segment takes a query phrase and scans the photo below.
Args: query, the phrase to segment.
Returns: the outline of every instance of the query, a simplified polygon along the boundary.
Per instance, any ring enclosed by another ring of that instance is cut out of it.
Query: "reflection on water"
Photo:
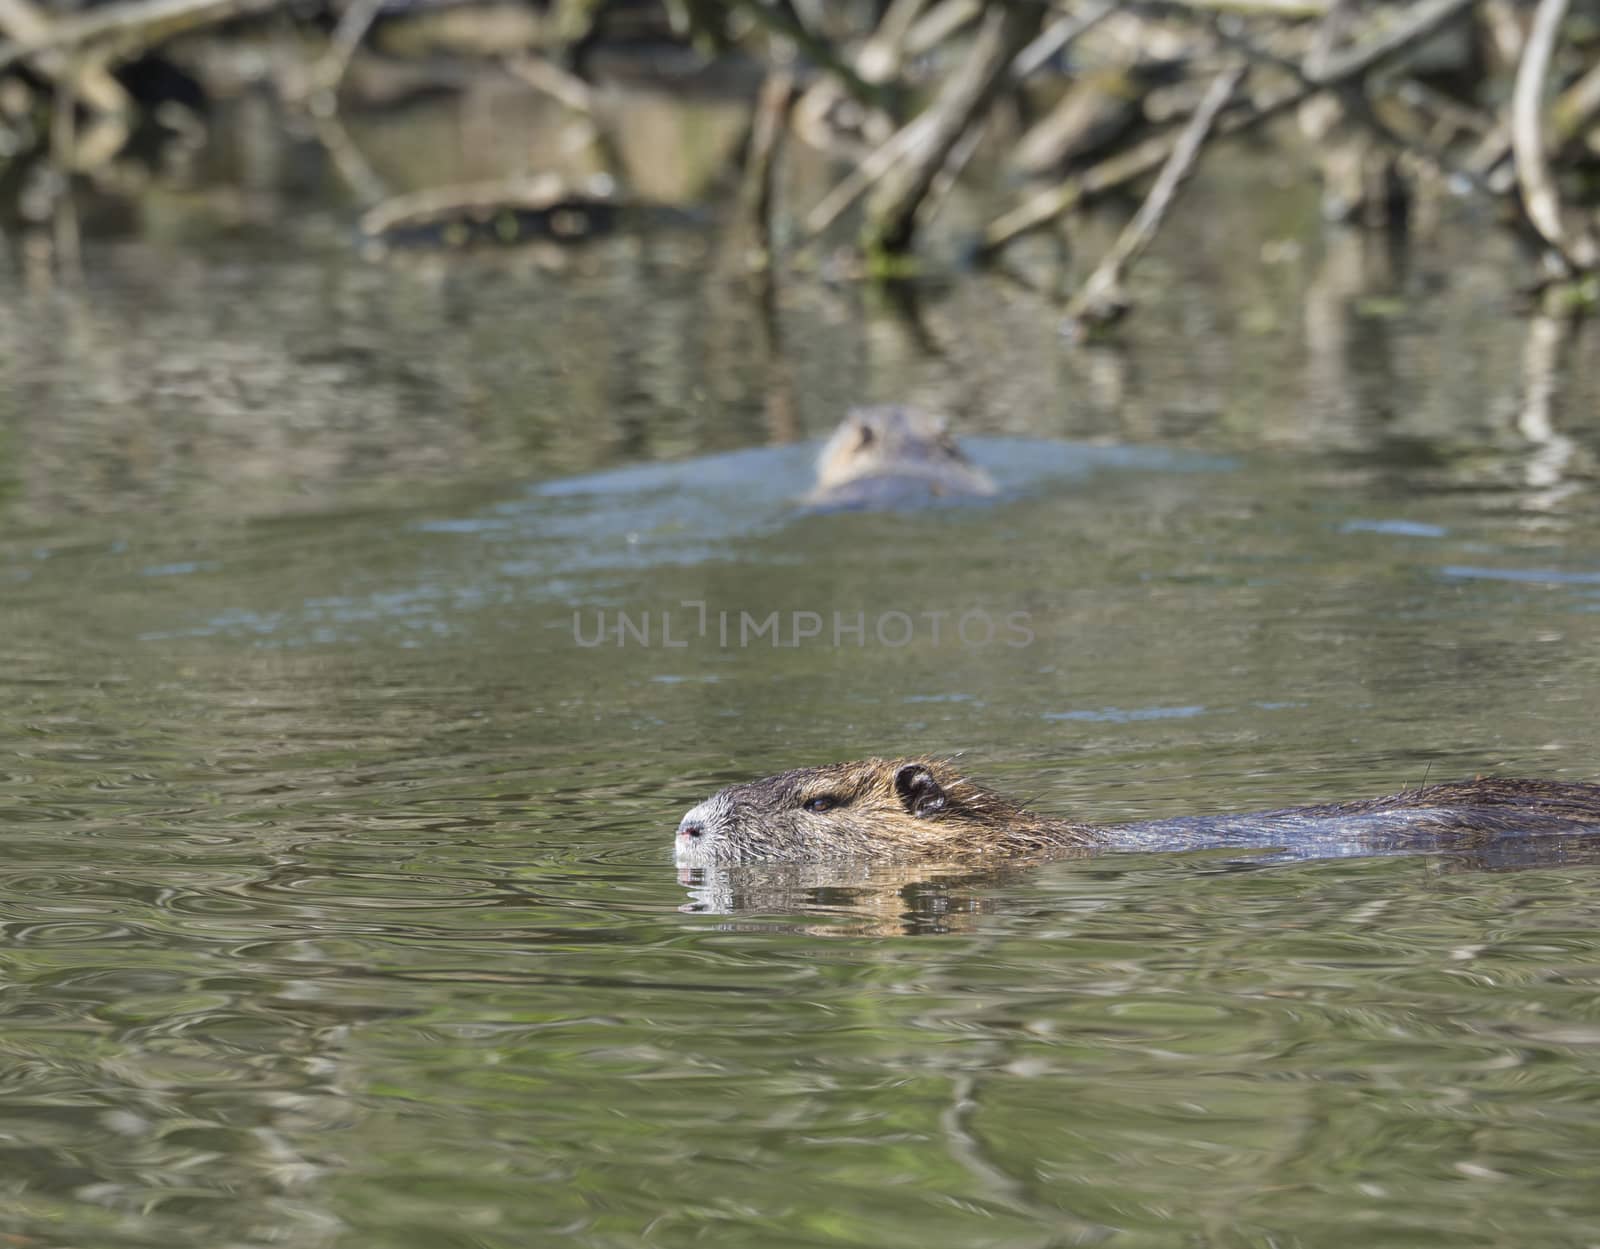
[[[685,913],[752,917],[732,924],[735,929],[796,930],[819,935],[884,936],[974,931],[978,915],[995,910],[994,891],[1026,870],[1021,864],[978,873],[970,867],[870,865],[828,864],[770,864],[678,869],[678,881],[688,890],[689,900],[680,907]],[[795,925],[794,916],[804,916],[804,924]]]
[[[1240,240],[1300,231],[1296,194],[1224,203],[1197,183],[1196,240],[1164,240],[1146,270],[1160,290],[1119,348],[1069,349],[1047,301],[987,277],[921,293],[914,331],[887,300],[816,280],[778,290],[767,322],[743,288],[704,276],[712,243],[688,231],[604,241],[557,274],[515,261],[369,268],[313,243],[289,256],[220,242],[209,255],[128,243],[92,260],[89,291],[0,303],[0,1236],[23,1246],[894,1245],[1577,1244],[1598,1216],[1592,1102],[1600,1060],[1595,846],[1572,839],[1517,853],[1271,864],[1235,854],[1101,855],[988,874],[875,868],[847,880],[805,869],[678,877],[669,850],[677,815],[720,785],[803,763],[904,749],[969,752],[975,771],[1041,809],[1106,822],[1306,803],[1483,771],[1593,778],[1593,694],[1600,671],[1594,326],[1551,333],[1494,301],[1509,261],[1466,222],[1396,264],[1359,235],[1241,258],[1220,224],[1259,214]],[[908,398],[948,410],[1005,492],[988,505],[922,514],[799,516],[813,445],[851,403]],[[578,644],[573,612],[680,613],[688,601],[710,612],[1027,616],[1027,646],[930,632],[730,642]]]
[[[689,898],[679,909],[687,913],[735,917],[726,926],[734,930],[795,931],[827,936],[889,936],[978,931],[977,917],[1002,913],[1011,905],[1004,889],[1045,865],[1127,854],[1126,850],[1075,849],[976,871],[971,865],[759,864],[677,869]],[[1509,871],[1600,866],[1600,836],[1576,826],[1568,832],[1508,837],[1487,846],[1444,850],[1428,856],[1431,871]],[[1352,838],[1348,848],[1322,846],[1292,851],[1269,849],[1206,849],[1187,853],[1206,868],[1233,871],[1270,868],[1308,859],[1413,853],[1364,845]]]

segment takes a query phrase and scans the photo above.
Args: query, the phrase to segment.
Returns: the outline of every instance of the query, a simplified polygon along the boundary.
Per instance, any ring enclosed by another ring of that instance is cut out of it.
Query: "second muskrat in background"
[[[909,507],[937,501],[992,496],[997,490],[992,478],[966,456],[951,434],[945,419],[904,405],[887,405],[852,409],[832,435],[818,456],[816,485],[804,501],[813,508],[831,510]]]
[[[953,863],[1004,857],[1043,858],[1055,853],[1088,849],[1156,851],[1219,848],[1282,848],[1307,857],[1463,848],[1522,834],[1600,831],[1600,784],[1489,778],[1439,784],[1371,799],[1229,816],[1193,817],[1100,826],[1041,816],[971,781],[949,760],[920,757],[896,760],[871,759],[796,770],[723,789],[685,814],[676,833],[676,861],[682,868],[742,863],[867,859]]]

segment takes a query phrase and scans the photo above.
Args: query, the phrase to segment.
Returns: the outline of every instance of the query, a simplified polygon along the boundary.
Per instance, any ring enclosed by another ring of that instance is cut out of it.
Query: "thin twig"
[[[1317,59],[1320,63],[1304,66],[1306,78],[1320,86],[1330,87],[1361,74],[1420,42],[1471,6],[1473,0],[1424,0],[1416,5],[1389,30],[1339,53],[1330,53]]]
[[[534,55],[513,55],[505,58],[503,63],[508,71],[535,90],[550,97],[567,108],[592,119],[597,112],[594,91],[585,80],[542,57]]]
[[[1060,16],[1053,21],[1017,55],[1012,64],[1010,72],[1014,81],[1024,80],[1048,60],[1059,53],[1117,9],[1119,0],[1095,0],[1076,11]]]
[[[106,37],[132,41],[135,51],[179,32],[249,14],[263,13],[283,6],[287,0],[129,0],[54,21],[48,34],[0,46],[0,70],[42,51],[77,46]]]
[[[1493,117],[1412,76],[1402,80],[1394,86],[1394,96],[1402,103],[1417,110],[1432,114],[1436,121],[1449,127],[1454,135],[1468,135],[1479,138],[1490,133],[1496,125]]]
[[[1214,79],[1196,111],[1179,136],[1170,155],[1140,209],[1120,233],[1115,243],[1067,307],[1068,320],[1102,324],[1119,317],[1128,305],[1122,290],[1125,273],[1151,243],[1182,185],[1189,175],[1220,111],[1232,97],[1247,71],[1241,64],[1225,70]]]
[[[1549,120],[1554,139],[1558,147],[1572,141],[1600,112],[1600,62],[1598,62],[1562,93],[1551,110]]]
[[[1344,40],[1354,15],[1356,0],[1333,0],[1322,20],[1318,23],[1303,57],[1301,71],[1297,76],[1310,77],[1324,71],[1338,44]]]
[[[916,226],[917,213],[937,174],[965,132],[984,116],[1004,82],[1012,60],[1037,34],[1044,18],[1044,5],[1038,0],[1010,0],[986,12],[965,59],[947,78],[926,111],[933,121],[927,141],[879,185],[868,208],[867,238],[869,250],[892,255],[909,249]]]
[[[336,93],[352,57],[376,18],[385,0],[353,0],[344,10],[329,42],[328,48],[316,66],[314,78],[322,90]]]
[[[984,135],[985,127],[980,123],[970,128],[947,157],[927,192],[921,212],[924,220],[933,220],[959,180],[961,174],[974,155]]]
[[[1256,102],[1251,110],[1220,119],[1216,132],[1227,136],[1254,127],[1301,103],[1319,88],[1334,87],[1369,70],[1429,34],[1466,7],[1470,0],[1425,0],[1394,30],[1327,59],[1327,64],[1302,68],[1302,78]],[[993,221],[984,231],[979,254],[988,256],[1023,234],[1039,229],[1097,195],[1120,186],[1164,164],[1177,140],[1171,133],[1154,137],[1052,187],[1043,190]]]
[[[602,106],[601,98],[588,82],[544,57],[530,54],[508,56],[502,62],[507,70],[534,90],[544,94],[580,116],[588,128],[588,140],[601,166],[614,175],[625,169],[626,165],[613,132],[613,120]]]
[[[1345,117],[1362,126],[1392,148],[1407,152],[1438,178],[1454,177],[1486,190],[1481,175],[1469,169],[1454,167],[1448,156],[1419,136],[1402,133],[1377,112],[1363,85],[1352,82],[1333,89]],[[1282,72],[1309,89],[1322,89],[1308,69],[1322,65],[1329,56],[1350,11],[1346,0],[1339,0],[1328,11],[1302,64],[1291,61],[1235,32],[1225,29],[1216,14],[1207,14],[1209,31],[1225,46],[1265,66]],[[1435,107],[1452,109],[1454,125],[1469,125],[1477,135],[1493,124],[1434,91]],[[1422,95],[1425,89],[1409,78],[1396,85],[1393,94],[1404,102],[1408,92],[1413,98]],[[1466,114],[1472,121],[1463,123],[1459,114]]]
[[[72,184],[73,155],[76,142],[77,87],[79,66],[69,61],[58,75],[55,88],[51,121],[50,142],[53,164],[60,180],[52,212],[53,232],[58,274],[74,284],[82,282],[81,234]]]
[[[760,269],[770,265],[772,245],[772,205],[777,159],[796,92],[794,74],[780,69],[769,74],[761,89],[751,130],[745,173],[740,195],[741,215],[756,242],[751,259]]]
[[[935,118],[929,109],[915,117],[861,161],[814,206],[803,221],[804,237],[812,238],[826,231],[840,215],[902,160],[906,158],[932,136]],[[1059,19],[1022,49],[1013,60],[1009,72],[1012,81],[1020,81],[1051,55],[1059,53],[1117,9],[1116,3],[1097,1],[1083,10]]]
[[[1600,64],[1596,64],[1562,93],[1548,111],[1548,125],[1557,147],[1571,142],[1600,111]],[[1477,175],[1486,176],[1511,154],[1511,126],[1498,120],[1484,135],[1466,160],[1467,169]],[[1489,181],[1491,188],[1500,193],[1510,192],[1516,180],[1513,174],[1504,185],[1496,185],[1492,176]]]
[[[32,58],[30,68],[70,92],[75,101],[83,105],[91,113],[84,128],[74,127],[68,163],[61,171],[100,169],[122,150],[130,133],[133,105],[129,95],[97,56],[69,56],[61,50],[43,52]],[[29,44],[49,41],[54,32],[55,20],[31,0],[0,0],[0,31],[15,41]]]
[[[985,229],[979,249],[980,256],[989,256],[1022,235],[1036,230],[1092,199],[1123,186],[1163,165],[1170,157],[1178,137],[1171,130],[1145,140],[1034,195],[995,220]],[[1250,111],[1222,118],[1215,127],[1219,135],[1232,135],[1269,120],[1306,98],[1311,92],[1300,85],[1281,89]]]
[[[905,44],[910,28],[927,0],[892,0],[869,37],[853,54],[851,63],[862,81],[885,89],[885,101],[900,73],[905,56]],[[799,123],[796,132],[808,136],[813,145],[824,150],[855,148],[856,144],[838,132],[828,119],[844,92],[841,82],[826,75],[817,75],[796,106]],[[896,129],[896,119],[883,107],[864,108],[856,126],[869,144],[881,142]]]
[[[38,45],[50,43],[55,34],[56,20],[31,0],[0,0],[0,31],[18,44]],[[81,102],[97,112],[124,116],[132,109],[127,93],[103,66],[91,61],[77,64],[76,92]],[[34,59],[31,67],[52,81],[69,66],[68,60],[59,52],[43,52]]]
[[[905,41],[905,54],[914,57],[926,53],[978,17],[983,7],[979,0],[943,0],[936,7],[923,15],[907,34]]]
[[[1518,66],[1511,104],[1511,128],[1512,148],[1524,207],[1529,220],[1557,254],[1565,266],[1582,270],[1592,267],[1598,258],[1593,240],[1585,235],[1570,235],[1563,222],[1560,201],[1549,171],[1544,145],[1542,106],[1558,31],[1569,7],[1569,0],[1540,0]]]
[[[318,141],[333,161],[334,167],[355,196],[366,207],[383,202],[390,194],[389,187],[351,137],[332,103],[334,97],[331,92],[315,92],[306,111]]]
[[[736,7],[770,30],[790,40],[810,58],[829,72],[851,96],[867,107],[878,108],[882,106],[884,93],[881,87],[867,81],[824,40],[809,30],[790,6],[784,5],[769,6],[760,0],[732,0]]]
[[[1300,19],[1324,16],[1332,6],[1331,0],[1166,0],[1176,7],[1223,15]]]
[[[325,51],[312,68],[308,78],[308,89],[303,102],[318,140],[332,160],[334,167],[359,200],[368,206],[382,201],[389,193],[388,187],[351,137],[339,116],[338,91],[351,59],[376,18],[384,0],[353,0],[343,12]]]
[[[925,111],[909,122],[861,161],[813,207],[803,221],[804,235],[814,236],[822,233],[852,204],[904,157],[926,140],[933,130],[933,117]]]

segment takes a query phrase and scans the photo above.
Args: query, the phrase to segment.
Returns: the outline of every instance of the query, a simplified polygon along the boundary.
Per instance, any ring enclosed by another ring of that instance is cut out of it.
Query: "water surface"
[[[992,877],[882,872],[730,898],[678,877],[669,856],[676,816],[720,783],[865,752],[962,751],[973,772],[1052,811],[1107,821],[1324,800],[1491,769],[1592,780],[1600,611],[1594,327],[1568,345],[1552,425],[1525,419],[1525,320],[1491,296],[1511,262],[1465,221],[1396,270],[1338,261],[1363,239],[1336,236],[1290,265],[1250,264],[1173,242],[1150,258],[1153,301],[1121,348],[1068,349],[1049,304],[1000,276],[925,291],[912,320],[871,292],[804,280],[767,307],[705,269],[715,240],[686,233],[611,240],[553,272],[531,263],[363,266],[335,245],[283,255],[240,241],[176,255],[155,243],[106,246],[86,292],[0,300],[0,917],[0,1224],[22,1246],[495,1246],[1590,1245],[1599,1214],[1600,937],[1595,854],[1580,843],[1514,862],[1424,857],[1267,865],[1216,854],[1090,857]],[[918,515],[796,515],[812,446],[849,402],[907,397],[946,408],[1007,491],[993,504]]]

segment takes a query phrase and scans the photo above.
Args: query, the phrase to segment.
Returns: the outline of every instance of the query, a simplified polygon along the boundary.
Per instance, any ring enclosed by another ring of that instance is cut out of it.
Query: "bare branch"
[[[46,34],[0,46],[0,70],[42,51],[79,46],[103,38],[132,41],[136,48],[146,47],[185,30],[221,22],[239,16],[270,11],[283,6],[286,0],[127,0],[54,21]]]
[[[772,241],[771,229],[773,190],[778,154],[796,92],[794,76],[786,70],[778,70],[769,74],[761,89],[752,126],[745,172],[740,194],[741,216],[754,241],[750,261],[756,267],[766,269],[770,264]]]
[[[530,54],[509,56],[502,62],[508,71],[536,91],[548,96],[572,111],[592,118],[597,113],[594,91],[585,80],[557,65],[545,57]]]
[[[89,110],[90,116],[82,132],[72,126],[70,150],[57,153],[53,159],[69,161],[61,169],[91,170],[104,165],[122,149],[129,135],[133,108],[128,94],[98,57],[70,57],[59,49],[34,56],[31,67]],[[0,32],[21,43],[47,42],[54,33],[55,20],[30,0],[0,0]]]
[[[1024,80],[1049,59],[1060,52],[1118,8],[1118,0],[1095,0],[1076,11],[1056,18],[1015,57],[1010,71],[1014,80]]]
[[[926,140],[933,128],[931,114],[923,113],[905,125],[864,159],[820,200],[807,215],[803,223],[805,235],[814,236],[823,232],[852,204],[905,156]]]
[[[906,35],[905,52],[912,57],[922,55],[977,18],[983,9],[980,0],[943,0],[937,6],[922,16]]]
[[[343,12],[330,40],[328,48],[316,67],[315,77],[321,89],[336,93],[351,59],[375,19],[385,0],[352,0]]]
[[[813,207],[804,220],[804,234],[813,238],[830,227],[837,217],[900,162],[929,140],[934,130],[934,117],[931,109],[920,114],[875,149]],[[1021,50],[1013,60],[1009,71],[1013,81],[1025,77],[1050,56],[1060,52],[1115,10],[1115,0],[1096,0],[1082,10],[1058,19]],[[946,7],[962,0],[946,0]]]
[[[1121,187],[1160,167],[1170,158],[1178,137],[1170,130],[1147,139],[1036,194],[997,219],[986,228],[979,248],[980,255],[990,255],[1024,234],[1040,228],[1091,199]],[[1282,89],[1256,104],[1251,111],[1223,117],[1215,126],[1220,135],[1230,135],[1244,131],[1284,112],[1311,94],[1311,90],[1301,84]]]
[[[1600,62],[1597,62],[1576,82],[1564,91],[1550,111],[1550,124],[1555,142],[1559,146],[1572,141],[1600,114]]]
[[[1101,325],[1118,318],[1129,305],[1122,288],[1126,272],[1154,238],[1184,181],[1188,178],[1217,117],[1237,89],[1247,70],[1241,65],[1223,71],[1212,82],[1196,112],[1180,134],[1167,161],[1140,208],[1069,305],[1067,315],[1070,321]]]
[[[1305,77],[1318,86],[1329,87],[1359,75],[1421,42],[1471,6],[1472,0],[1423,0],[1389,30],[1338,53],[1330,53],[1317,59],[1321,63],[1304,66]]]
[[[935,178],[964,133],[984,115],[1003,82],[1012,59],[1037,34],[1044,15],[1043,5],[1035,0],[1009,0],[987,12],[964,62],[952,73],[926,111],[932,121],[928,139],[881,185],[869,210],[868,246],[890,254],[908,250],[915,228],[916,213]]]
[[[789,39],[816,63],[826,69],[852,97],[869,107],[877,108],[882,106],[883,92],[878,85],[867,81],[824,40],[816,35],[803,24],[791,6],[782,4],[770,6],[759,0],[731,0],[739,9],[773,32]]]
[[[1299,104],[1318,88],[1334,87],[1355,78],[1421,40],[1468,7],[1470,0],[1425,0],[1393,29],[1336,55],[1329,55],[1322,64],[1302,68],[1303,78],[1255,102],[1250,111],[1222,118],[1217,125],[1218,134],[1235,134],[1255,126]],[[1154,137],[1091,168],[1037,194],[991,223],[984,232],[979,254],[990,255],[1023,234],[1042,227],[1094,196],[1122,185],[1162,165],[1170,155],[1178,138],[1170,133]]]
[[[1528,219],[1567,265],[1580,270],[1593,267],[1598,259],[1594,241],[1585,234],[1571,235],[1564,225],[1559,197],[1549,172],[1542,127],[1543,101],[1558,31],[1569,7],[1569,0],[1540,0],[1519,64],[1511,104],[1511,136],[1519,187]]]

